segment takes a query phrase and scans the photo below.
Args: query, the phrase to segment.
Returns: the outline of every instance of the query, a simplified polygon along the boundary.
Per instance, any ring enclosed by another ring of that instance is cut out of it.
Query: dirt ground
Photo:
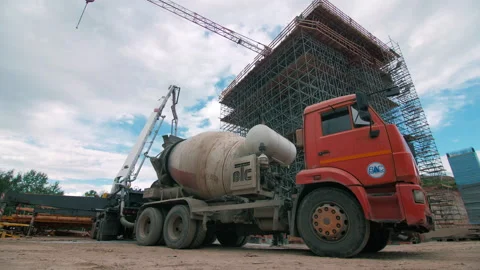
[[[174,250],[159,246],[151,247],[142,247],[131,241],[121,241],[99,242],[90,239],[80,238],[41,238],[37,237],[28,239],[0,239],[0,269],[179,269],[246,269],[250,270],[259,269],[408,269],[480,269],[480,241],[450,242],[428,242],[415,245],[391,245],[381,252],[373,255],[366,255],[350,259],[324,258],[313,256],[305,246],[299,245],[288,245],[283,247],[273,248],[266,245],[254,244],[248,244],[242,248],[230,249],[216,245],[195,250]]]

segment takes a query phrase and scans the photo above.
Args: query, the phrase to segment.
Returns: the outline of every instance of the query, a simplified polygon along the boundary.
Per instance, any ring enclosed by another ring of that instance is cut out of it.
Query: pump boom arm
[[[140,169],[140,166],[134,175],[133,172],[138,161],[145,147],[147,140],[160,117],[163,117],[160,124],[155,131],[154,136],[155,137],[163,121],[164,116],[162,116],[163,109],[164,109],[169,98],[172,96],[174,100],[173,101],[172,110],[174,113],[174,119],[176,119],[175,105],[177,104],[180,88],[174,85],[170,85],[167,95],[161,98],[159,107],[152,112],[140,134],[135,145],[132,148],[123,165],[115,178],[111,191],[111,194],[115,193],[121,189],[117,186],[126,186],[130,182],[136,179],[136,178]],[[143,155],[147,155],[155,138],[152,138],[152,140]],[[140,165],[143,165],[143,159]]]

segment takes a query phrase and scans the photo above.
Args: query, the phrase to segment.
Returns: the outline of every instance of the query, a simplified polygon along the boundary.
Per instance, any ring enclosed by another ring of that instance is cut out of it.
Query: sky
[[[88,6],[79,28],[75,28],[85,2],[80,0],[72,1],[52,1],[42,0],[28,1],[2,0],[0,6],[0,170],[26,171],[32,169],[47,173],[51,181],[58,181],[66,194],[81,195],[88,190],[109,191],[112,183],[148,117],[172,84],[182,88],[177,109],[179,117],[179,136],[189,137],[203,131],[220,129],[218,95],[243,68],[253,60],[255,53],[220,36],[209,33],[202,28],[146,1],[114,0],[97,0]],[[452,174],[445,156],[448,152],[470,147],[480,149],[478,135],[480,124],[479,111],[476,106],[480,99],[480,39],[478,21],[480,14],[480,2],[465,0],[458,1],[368,0],[332,0],[331,2],[384,42],[390,37],[399,43],[426,114],[445,168]],[[208,0],[175,0],[180,4],[212,20],[267,45],[282,28],[309,5],[309,0],[250,0],[238,1]],[[147,160],[133,186],[146,189],[156,178],[155,173]],[[169,134],[171,115],[169,102],[164,112],[166,120],[159,134]],[[153,146],[152,155],[160,151],[161,138]]]

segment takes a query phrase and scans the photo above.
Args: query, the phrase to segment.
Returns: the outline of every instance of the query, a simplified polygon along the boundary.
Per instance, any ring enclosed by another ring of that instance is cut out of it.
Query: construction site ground
[[[314,257],[305,246],[294,244],[278,247],[270,247],[265,244],[248,244],[241,248],[224,248],[216,243],[212,246],[194,250],[173,250],[165,247],[157,246],[144,247],[138,245],[133,241],[117,241],[99,242],[86,238],[58,237],[32,237],[34,238],[0,239],[0,263],[1,269],[226,269],[230,270],[239,269],[364,269],[480,269],[480,241],[446,242],[438,242],[434,241],[417,244],[390,245],[380,253],[348,259]]]

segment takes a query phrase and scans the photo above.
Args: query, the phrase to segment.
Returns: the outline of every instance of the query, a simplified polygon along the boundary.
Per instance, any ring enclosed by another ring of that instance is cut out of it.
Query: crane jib
[[[198,25],[208,30],[232,41],[233,42],[264,56],[269,55],[272,51],[270,47],[241,34],[236,32],[213,21],[176,3],[172,1],[164,0],[147,0],[147,1],[168,11],[174,14]],[[93,0],[87,0],[85,7],[82,13],[79,21],[77,25],[77,30],[82,17],[88,3],[95,1]]]

